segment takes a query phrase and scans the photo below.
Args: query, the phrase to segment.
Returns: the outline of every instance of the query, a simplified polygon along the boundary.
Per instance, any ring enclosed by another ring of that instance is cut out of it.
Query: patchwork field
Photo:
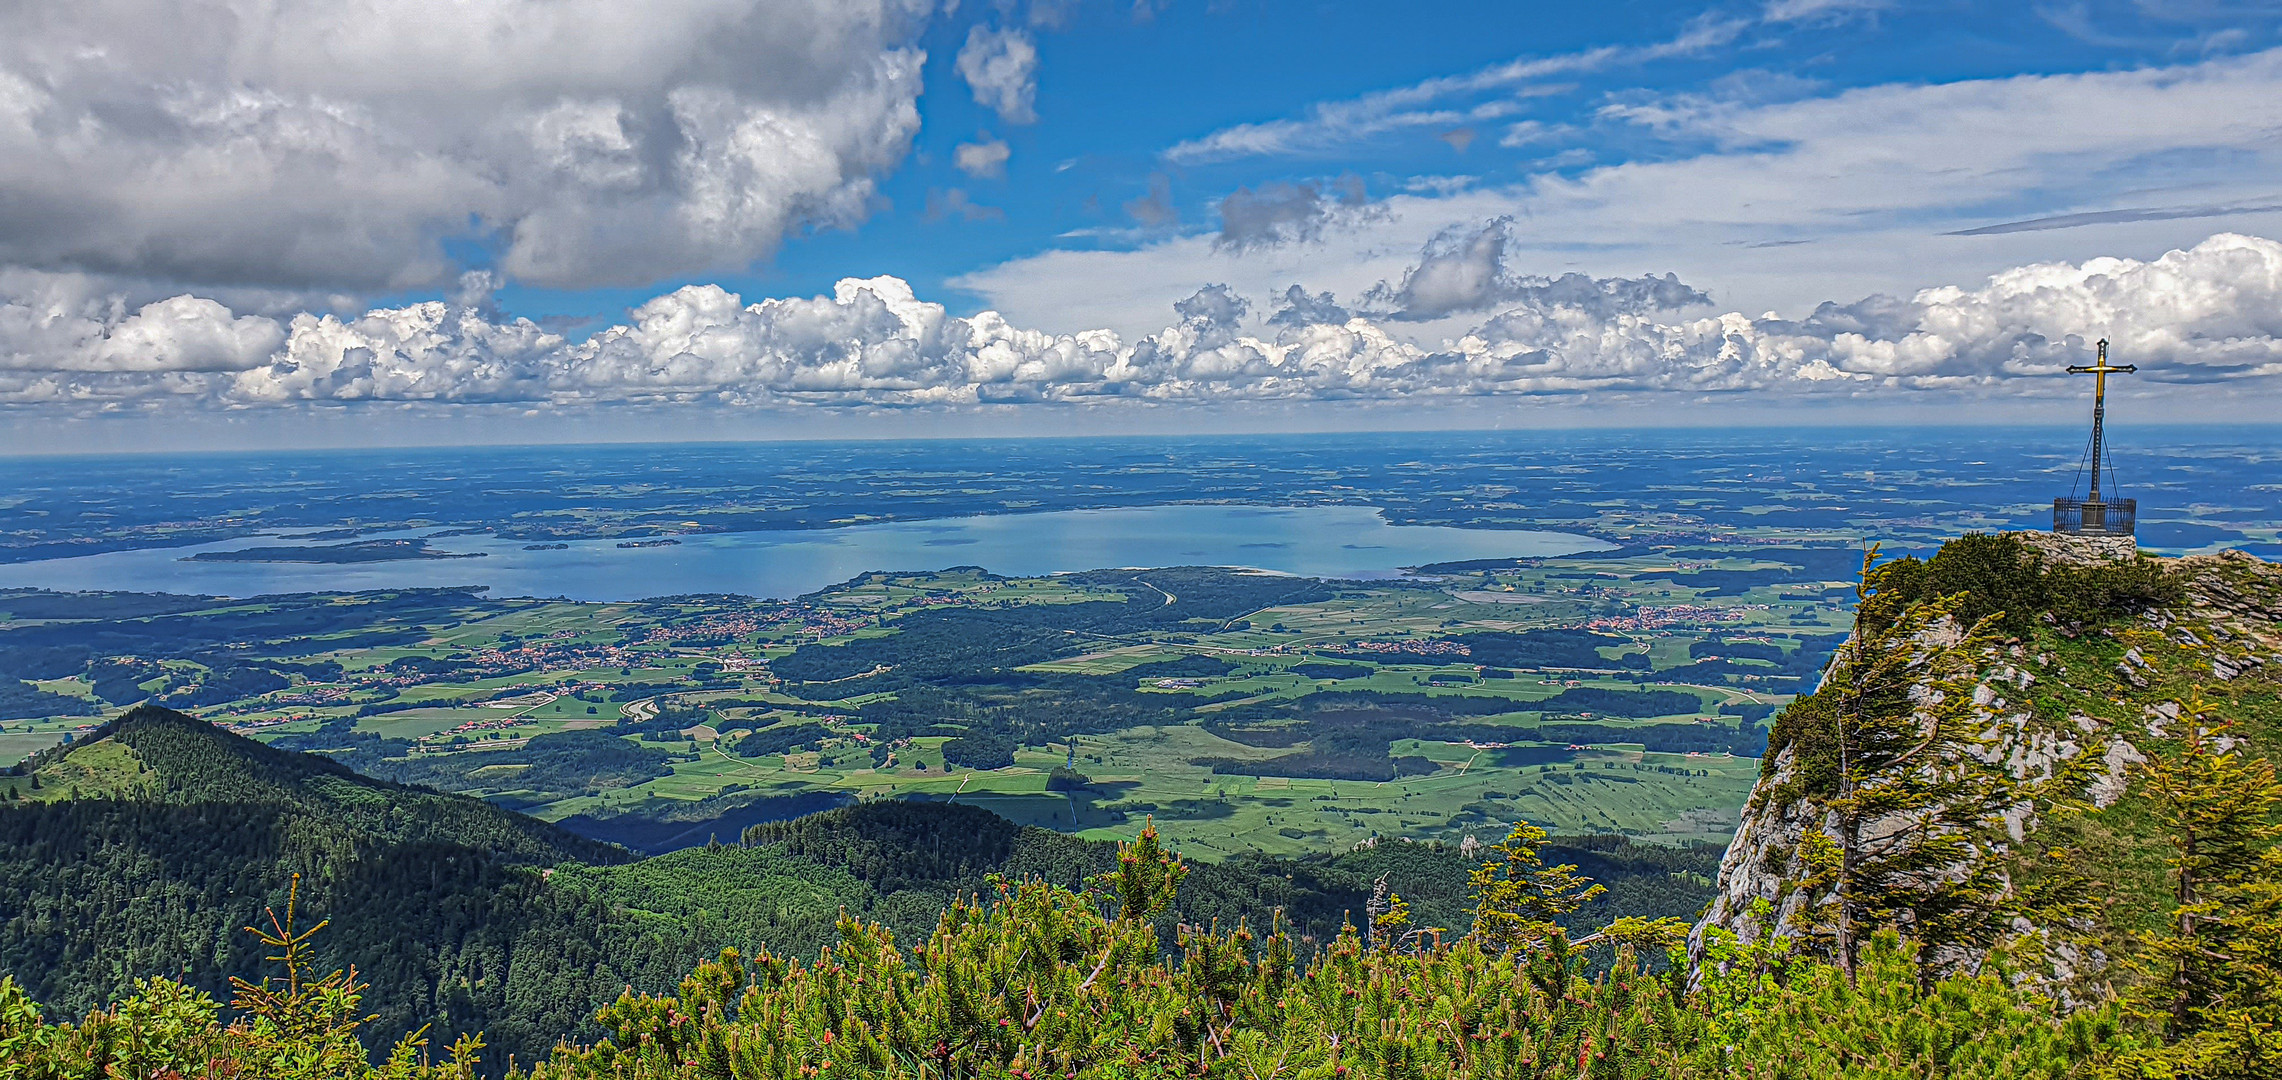
[[[485,599],[469,591],[433,590],[229,601],[102,594],[0,593],[0,642],[16,626],[112,651],[33,685],[70,713],[0,723],[0,753],[21,758],[135,700],[155,698],[289,748],[326,753],[374,775],[478,794],[607,838],[731,835],[748,823],[854,800],[958,800],[1041,826],[1096,836],[1126,835],[1144,817],[1200,856],[1342,850],[1376,839],[1486,837],[1522,817],[1561,832],[1616,832],[1667,843],[1724,842],[1755,773],[1766,717],[1810,682],[1846,625],[1853,550],[1822,542],[1639,546],[1596,555],[1432,567],[1399,582],[1329,582],[1196,567],[1006,579],[977,570],[867,575],[792,603],[705,596],[610,604]],[[92,617],[57,621],[65,607]]]

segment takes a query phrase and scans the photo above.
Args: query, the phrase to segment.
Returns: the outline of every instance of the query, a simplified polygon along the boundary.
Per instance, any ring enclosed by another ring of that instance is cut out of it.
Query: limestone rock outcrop
[[[2034,639],[1997,643],[1981,661],[1983,675],[1974,697],[1985,730],[1970,753],[1981,767],[2000,769],[2040,794],[2008,809],[1992,826],[2002,860],[2034,846],[2045,825],[2038,801],[2057,798],[2115,844],[2160,842],[2134,833],[2128,818],[2107,818],[2133,792],[2139,765],[2155,745],[2176,737],[2184,701],[2198,694],[2222,703],[2240,738],[2253,740],[2261,751],[2282,758],[2282,707],[2275,704],[2282,681],[2282,568],[2239,552],[2155,560],[2182,580],[2181,600],[2075,635],[2047,613]],[[1802,853],[1811,831],[1836,837],[1837,819],[1817,796],[1804,790],[1798,748],[1788,744],[1768,759],[1723,862],[1714,898],[1690,939],[1698,955],[1714,927],[1751,942],[1772,936],[1812,941],[1828,931],[1834,898],[1828,887],[1801,887],[1815,876]],[[2040,927],[2024,920],[2014,926],[2011,940],[2044,940],[2047,976],[2063,982],[2095,974],[2101,962],[2098,942],[2113,926]],[[2128,538],[2096,538],[2015,533],[2047,566],[2086,566],[2130,560],[2138,554]],[[2078,853],[2099,876],[2147,873],[2161,858],[2132,857],[2113,849]],[[1864,831],[1872,837],[1903,823],[1871,822]],[[1950,957],[1957,967],[1977,964],[1981,956]]]

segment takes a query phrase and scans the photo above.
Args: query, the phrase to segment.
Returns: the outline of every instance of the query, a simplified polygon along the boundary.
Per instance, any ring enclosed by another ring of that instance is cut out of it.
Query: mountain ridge
[[[2174,754],[2192,702],[2205,701],[2232,723],[2225,744],[2273,757],[2282,742],[2282,568],[2239,552],[2169,558],[2143,557],[2126,538],[2082,538],[2027,532],[1987,538],[1977,566],[1960,553],[1948,581],[1992,614],[1994,637],[1970,642],[1967,621],[1948,616],[1892,648],[1910,649],[1907,692],[1922,719],[1941,682],[1923,666],[1943,647],[1972,648],[1972,738],[1930,771],[1979,772],[2009,793],[1974,819],[1943,819],[1939,805],[1864,819],[1860,835],[1898,851],[1970,837],[1967,854],[1912,869],[1925,896],[1977,872],[1996,874],[1988,904],[2011,912],[2009,924],[1985,933],[1986,941],[1953,946],[1936,961],[1948,970],[1973,970],[1996,954],[2073,1002],[2102,1000],[2112,987],[2116,964],[2171,906],[2166,866],[2143,788],[2151,756]],[[1866,631],[1860,624],[1814,694],[1798,699],[1776,720],[1768,756],[1722,864],[1715,896],[1693,930],[1692,949],[1701,958],[1708,930],[1726,931],[1747,943],[1786,939],[1810,950],[1829,951],[1839,908],[1829,865],[1816,859],[1841,834],[1841,804],[1829,757],[1838,703],[1869,658],[1847,659]],[[1909,590],[1908,579],[1942,576],[1942,558],[1972,545],[1959,540],[1925,563],[1901,559],[1870,574],[1864,610],[1875,610],[1877,589]],[[2036,910],[2022,899],[2062,882],[2109,902]],[[2117,594],[2102,590],[2133,576],[2163,582],[2157,593],[2103,609]]]

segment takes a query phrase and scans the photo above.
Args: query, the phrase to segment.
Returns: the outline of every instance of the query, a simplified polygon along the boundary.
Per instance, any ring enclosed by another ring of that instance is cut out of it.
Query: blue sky
[[[454,5],[119,1],[140,16],[0,14],[0,424],[55,438],[154,413],[219,431],[420,430],[422,440],[544,426],[749,433],[1663,422],[1780,417],[2034,415],[2077,391],[2057,374],[2104,335],[2150,369],[2134,389],[2152,420],[2259,418],[2282,367],[2282,2],[2146,0],[2008,5],[1902,0],[1562,4],[817,0],[474,0]]]
[[[2147,1],[2099,4],[1829,3],[1699,5],[1680,3],[1293,3],[1236,0],[1134,7],[1120,3],[1055,5],[1062,22],[1031,28],[1028,16],[973,3],[928,28],[923,124],[909,161],[885,176],[874,212],[860,226],[795,234],[776,258],[741,273],[694,273],[637,287],[572,291],[510,287],[501,299],[519,315],[581,315],[605,323],[670,285],[714,281],[746,295],[819,294],[841,277],[893,274],[964,313],[988,306],[987,297],[955,283],[963,274],[1042,251],[1134,248],[1172,234],[1216,232],[1218,201],[1240,187],[1356,178],[1380,198],[1425,178],[1470,177],[1485,186],[1633,161],[1674,160],[1708,148],[1596,117],[1612,106],[1698,93],[1827,98],[1850,88],[2158,67],[2271,47],[2282,28],[2282,4]],[[1592,67],[1439,98],[1414,112],[1459,112],[1504,104],[1508,115],[1328,136],[1278,152],[1168,158],[1168,151],[1238,126],[1307,120],[1314,109],[1511,63],[1572,58],[1605,49],[1647,53],[1696,34],[1705,44],[1659,56],[1620,55]],[[969,94],[954,68],[961,41],[976,24],[1030,28],[1039,47],[1037,123],[1006,124]],[[953,164],[957,146],[1002,139],[1010,149],[1003,177],[970,177]],[[1985,208],[1988,224],[2069,209],[2030,190]],[[1139,221],[1124,209],[1161,177],[1177,220],[1162,225]],[[1521,145],[1501,146],[1501,138],[1522,122],[1567,130]],[[953,189],[979,208],[970,215],[941,209]],[[1444,136],[1471,132],[1462,152]]]

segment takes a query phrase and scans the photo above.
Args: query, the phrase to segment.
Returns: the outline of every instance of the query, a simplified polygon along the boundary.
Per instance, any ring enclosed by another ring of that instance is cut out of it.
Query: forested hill
[[[987,891],[990,877],[1038,879],[1074,889],[1116,867],[1116,845],[1015,824],[981,809],[950,804],[878,802],[753,827],[744,835],[748,844],[822,866],[842,869],[896,902],[882,907],[891,912],[923,896],[924,922],[895,928],[906,940],[921,935],[955,893]],[[1394,841],[1325,857],[1288,859],[1253,856],[1192,865],[1164,921],[1168,936],[1175,923],[1265,926],[1278,917],[1306,943],[1328,940],[1349,924],[1359,924],[1376,883],[1382,876],[1411,903],[1417,922],[1466,931],[1474,903],[1468,873],[1479,863],[1450,846]],[[1620,916],[1686,916],[1703,906],[1720,853],[1713,847],[1672,848],[1611,836],[1552,838],[1543,851],[1550,861],[1575,864],[1609,891],[1577,911],[1571,922],[1598,926]]]
[[[512,1038],[528,1012],[532,1033],[583,1023],[591,996],[620,974],[580,952],[604,913],[549,894],[536,868],[573,860],[602,864],[625,862],[629,855],[478,800],[364,778],[322,757],[279,751],[163,708],[142,706],[64,748],[44,752],[0,778],[0,964],[38,999],[74,1010],[109,999],[140,977],[167,973],[210,992],[226,992],[228,976],[258,973],[267,950],[243,931],[269,906],[282,906],[294,873],[303,875],[304,908],[334,919],[321,953],[326,960],[356,965],[377,989],[370,1002],[387,1023],[491,1024]],[[560,959],[521,974],[528,983],[552,983],[568,997],[561,1006],[534,1010],[505,1000],[505,965],[520,935],[550,924],[566,934]]]
[[[842,911],[878,921],[904,941],[923,940],[955,896],[990,892],[992,874],[1076,885],[1115,866],[1115,846],[1015,824],[970,806],[894,802],[872,803],[751,830],[741,844],[692,849],[643,860],[478,800],[364,778],[320,756],[276,750],[162,708],[145,707],[0,776],[0,969],[56,1013],[71,1016],[129,993],[136,978],[163,974],[226,1000],[229,976],[257,976],[269,952],[248,933],[300,873],[304,920],[332,919],[316,942],[320,967],[356,966],[377,1031],[485,1032],[491,1062],[540,1057],[561,1038],[595,1039],[594,1011],[627,988],[661,993],[723,947],[809,958],[834,939]],[[1387,843],[1325,859],[1250,858],[1197,867],[1160,923],[1168,945],[1178,923],[1267,926],[1279,909],[1303,936],[1323,942],[1357,921],[1381,877],[1412,900],[1422,920],[1462,931],[1470,915],[1469,862],[1440,844]],[[1629,915],[1688,915],[1706,899],[1717,850],[1673,850],[1602,837],[1560,841],[1550,850],[1611,886],[1578,921]]]
[[[305,816],[380,841],[398,844],[439,844],[471,848],[508,862],[549,865],[566,860],[613,862],[627,859],[624,852],[477,799],[368,778],[324,756],[278,750],[169,709],[148,705],[134,708],[67,746],[39,753],[13,770],[26,775],[17,798],[52,811],[75,800],[127,801],[175,808],[171,815],[196,817],[212,806],[265,807],[285,816]],[[33,774],[46,778],[38,790],[29,785]]]

